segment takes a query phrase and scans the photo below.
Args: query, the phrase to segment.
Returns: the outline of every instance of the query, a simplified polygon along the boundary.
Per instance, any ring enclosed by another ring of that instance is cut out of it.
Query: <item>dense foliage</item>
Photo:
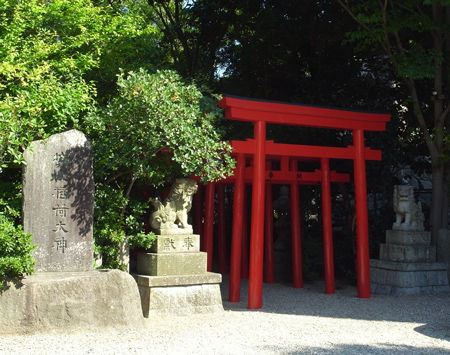
[[[140,196],[133,197],[132,191],[134,186],[160,186],[176,177],[194,174],[208,181],[221,179],[230,174],[233,161],[229,154],[231,147],[221,140],[213,124],[220,116],[220,112],[212,99],[203,96],[194,85],[185,85],[177,74],[171,71],[159,71],[153,74],[141,71],[118,75],[118,95],[113,97],[105,108],[100,108],[86,119],[86,130],[93,139],[96,154],[95,159],[95,179],[97,187],[95,220],[96,230],[95,236],[98,249],[108,267],[119,267],[119,257],[117,245],[127,237],[130,244],[148,247],[152,237],[143,233],[144,227],[140,216],[144,215],[149,203]]]
[[[21,163],[23,159],[21,153],[33,139],[44,137],[72,126],[76,126],[81,114],[92,107],[95,90],[93,84],[83,80],[82,75],[98,64],[99,55],[102,45],[114,33],[111,18],[86,0],[44,2],[36,0],[24,1],[1,0],[0,5],[0,60],[0,132],[0,167],[5,167],[12,163]]]
[[[21,226],[16,227],[13,221],[9,220],[6,216],[0,214],[0,289],[4,287],[6,282],[19,278],[24,274],[30,274],[34,271],[33,267],[34,261],[31,255],[31,251],[35,248],[31,244],[31,234],[24,233]]]
[[[5,286],[7,281],[14,281],[21,278],[22,274],[32,274],[33,270],[34,261],[30,254],[34,248],[31,244],[31,235],[24,233],[20,223],[21,214],[20,213],[21,200],[22,196],[21,185],[17,179],[18,175],[9,173],[7,178],[0,182],[0,277],[0,291]]]
[[[92,132],[92,136],[98,135],[94,140],[97,152],[97,167],[103,176],[109,178],[115,175],[129,175],[131,181],[143,178],[153,185],[160,185],[175,176],[197,174],[209,181],[221,179],[230,173],[231,158],[227,153],[232,149],[228,144],[220,141],[220,136],[214,129],[213,123],[220,118],[221,113],[214,102],[207,98],[193,85],[186,85],[176,73],[169,71],[159,71],[154,74],[142,70],[125,75],[121,73],[118,78],[118,94],[106,106],[90,116],[87,124]],[[176,164],[169,164],[169,160]]]

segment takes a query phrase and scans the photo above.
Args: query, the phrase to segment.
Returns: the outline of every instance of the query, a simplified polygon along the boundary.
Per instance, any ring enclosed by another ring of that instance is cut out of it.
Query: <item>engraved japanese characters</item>
[[[192,226],[188,222],[188,212],[190,211],[192,204],[192,198],[197,190],[197,184],[194,180],[185,178],[178,178],[174,183],[167,198],[162,202],[157,198],[152,202],[155,209],[150,218],[150,222],[153,229],[159,234],[193,234]]]
[[[394,230],[413,230],[424,231],[424,218],[420,202],[416,203],[414,197],[414,187],[406,185],[395,185],[393,195],[393,206],[396,218],[392,228]]]

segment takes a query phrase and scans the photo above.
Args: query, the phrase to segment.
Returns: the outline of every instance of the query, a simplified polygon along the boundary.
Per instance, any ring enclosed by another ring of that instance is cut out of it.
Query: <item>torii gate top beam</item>
[[[219,101],[219,107],[225,108],[225,115],[227,119],[253,122],[256,121],[263,121],[267,123],[282,124],[335,129],[350,129],[348,130],[361,129],[367,131],[384,131],[386,124],[390,119],[390,115],[388,114],[361,112],[336,108],[328,108],[284,103],[272,101],[264,101],[227,95]]]
[[[266,140],[265,143],[265,151],[270,152],[268,156],[282,157],[283,156],[303,158],[301,160],[306,160],[311,159],[320,160],[320,158],[339,159],[354,159],[355,155],[354,146],[342,147],[314,146],[274,143],[274,141]],[[252,155],[255,150],[256,142],[254,139],[248,139],[244,141],[231,141],[234,154],[241,153],[248,155]],[[368,160],[381,160],[381,151],[369,149],[367,146],[364,151],[365,159]]]

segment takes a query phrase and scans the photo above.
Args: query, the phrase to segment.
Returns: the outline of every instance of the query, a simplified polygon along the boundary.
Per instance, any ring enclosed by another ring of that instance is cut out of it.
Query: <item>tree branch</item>
[[[341,6],[354,20],[356,22],[367,31],[370,33],[372,32],[368,26],[360,20],[357,17],[351,10],[344,2],[343,0],[337,0],[338,2]]]
[[[373,38],[378,42],[385,52],[389,54],[390,50],[383,41],[378,40],[374,33],[373,32],[365,23],[360,20],[350,8],[349,6],[345,4],[343,0],[337,0],[338,2],[341,6],[354,20],[357,23],[365,30],[369,33],[370,33]]]
[[[420,107],[420,102],[414,81],[411,79],[404,79],[410,91],[413,102],[415,116],[417,117],[420,128],[423,133],[426,144],[433,158],[437,157],[439,153],[437,148],[433,141],[427,126],[426,121],[421,108]]]
[[[125,171],[121,171],[117,173],[108,179],[107,179],[105,183],[109,183],[113,181],[119,177],[125,175],[132,172],[130,171],[132,170],[127,170]]]
[[[187,60],[188,66],[191,70],[193,63],[192,56],[188,41],[182,29],[181,28],[180,23],[181,19],[179,15],[178,1],[175,0],[175,17],[173,17],[168,6],[163,2],[161,4],[162,8],[164,9],[165,13],[173,27],[174,31],[182,46]]]
[[[132,175],[129,185],[125,194],[125,198],[128,200],[133,186],[137,178],[135,175]],[[122,216],[125,212],[126,206],[128,205],[124,205],[122,209],[121,215],[122,213]]]
[[[447,105],[446,109],[442,112],[439,118],[441,120],[445,121],[446,117],[448,119],[447,115],[448,116],[450,112],[450,105]]]

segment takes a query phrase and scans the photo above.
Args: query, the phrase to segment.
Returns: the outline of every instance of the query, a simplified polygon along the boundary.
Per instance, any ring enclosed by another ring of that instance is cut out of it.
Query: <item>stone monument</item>
[[[26,164],[23,185],[23,203],[24,231],[33,234],[32,240],[37,246],[33,255],[36,261],[35,269],[36,273],[23,279],[21,284],[12,284],[5,290],[0,290],[0,332],[28,332],[48,330],[63,331],[73,328],[83,328],[125,325],[142,325],[143,317],[137,285],[130,275],[118,270],[93,270],[93,212],[94,189],[92,159],[92,145],[82,132],[74,130],[53,135],[48,139],[33,142],[24,155]]]
[[[424,230],[424,219],[420,203],[416,203],[414,197],[414,187],[406,185],[396,185],[394,188],[393,205],[396,218],[391,230],[386,230],[386,243],[380,245],[380,260],[372,259],[370,263],[371,287],[373,293],[383,294],[402,295],[422,293],[433,293],[450,291],[447,276],[447,266],[443,263],[436,263],[436,247],[431,245],[431,233]]]
[[[193,233],[192,226],[188,224],[188,213],[191,208],[193,194],[197,191],[197,183],[190,179],[176,179],[165,202],[155,199],[153,203],[155,210],[150,218],[150,224],[157,235],[157,239],[149,252],[138,252],[135,278],[138,284],[144,316],[161,313],[170,313],[181,314],[215,312],[223,310],[220,290],[221,274],[207,272],[207,256],[205,252],[200,252],[200,236]]]
[[[33,243],[37,245],[33,255],[36,260],[35,271],[85,271],[93,269],[93,197],[94,189],[92,159],[92,146],[83,133],[76,130],[71,130],[63,133],[56,134],[45,140],[34,141],[24,154],[26,162],[23,183],[24,201],[23,199],[24,228],[25,232],[33,234]]]

